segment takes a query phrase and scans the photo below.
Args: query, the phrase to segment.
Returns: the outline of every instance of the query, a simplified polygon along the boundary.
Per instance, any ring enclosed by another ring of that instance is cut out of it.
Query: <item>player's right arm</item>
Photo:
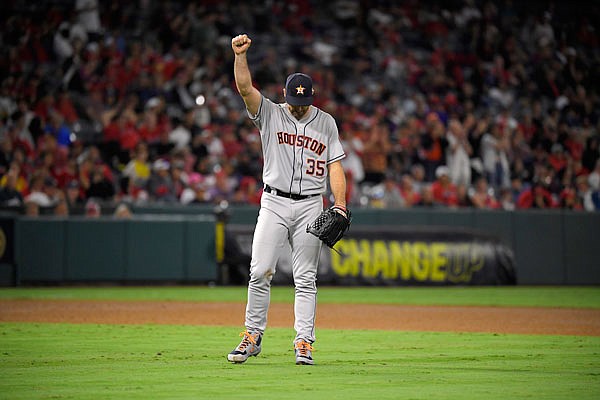
[[[252,80],[246,57],[247,51],[251,44],[251,39],[245,34],[236,36],[232,40],[232,48],[235,55],[234,66],[234,75],[237,88],[245,103],[248,110],[252,115],[256,115],[258,112],[261,100],[261,94],[252,84]]]

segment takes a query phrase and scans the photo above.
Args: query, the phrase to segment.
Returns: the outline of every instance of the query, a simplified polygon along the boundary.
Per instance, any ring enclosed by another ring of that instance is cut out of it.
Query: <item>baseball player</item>
[[[261,204],[253,239],[245,323],[246,330],[240,334],[242,341],[227,357],[230,362],[243,363],[251,356],[257,356],[261,351],[262,337],[267,325],[267,315],[270,299],[270,287],[277,261],[286,241],[290,243],[295,292],[294,306],[296,335],[294,341],[296,364],[313,365],[312,344],[315,340],[316,284],[318,262],[322,242],[316,237],[307,232],[307,227],[323,210],[323,195],[326,190],[328,177],[337,212],[345,213],[346,180],[341,161],[345,156],[340,142],[337,127],[332,116],[312,105],[314,92],[311,77],[301,73],[288,75],[283,93],[286,103],[277,104],[266,98],[253,86],[247,60],[247,53],[252,40],[244,34],[232,38],[232,48],[235,55],[234,75],[237,88],[245,103],[249,117],[259,129],[264,159],[263,176],[264,187]]]

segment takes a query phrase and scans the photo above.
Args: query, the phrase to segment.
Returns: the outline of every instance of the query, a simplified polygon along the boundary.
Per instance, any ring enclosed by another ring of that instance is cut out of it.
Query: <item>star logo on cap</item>
[[[297,94],[297,95],[300,94],[304,95],[304,92],[305,88],[301,85],[297,87],[296,86]]]

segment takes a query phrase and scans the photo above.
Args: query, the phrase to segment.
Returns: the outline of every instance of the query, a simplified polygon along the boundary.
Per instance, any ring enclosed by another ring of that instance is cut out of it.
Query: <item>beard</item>
[[[308,111],[311,105],[307,106],[294,106],[288,105],[290,113],[298,120],[300,120]]]

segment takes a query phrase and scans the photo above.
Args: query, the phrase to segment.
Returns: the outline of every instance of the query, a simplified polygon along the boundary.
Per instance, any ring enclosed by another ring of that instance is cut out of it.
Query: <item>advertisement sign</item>
[[[474,230],[451,227],[377,226],[354,226],[348,234],[334,246],[337,252],[324,246],[321,253],[318,275],[318,284],[343,285],[499,285],[516,283],[516,276],[513,251],[494,236]],[[240,225],[231,225],[227,227],[227,237],[237,245],[232,248],[250,257],[253,227]],[[289,246],[286,246],[277,264],[277,269],[272,283],[292,283],[293,279]]]

